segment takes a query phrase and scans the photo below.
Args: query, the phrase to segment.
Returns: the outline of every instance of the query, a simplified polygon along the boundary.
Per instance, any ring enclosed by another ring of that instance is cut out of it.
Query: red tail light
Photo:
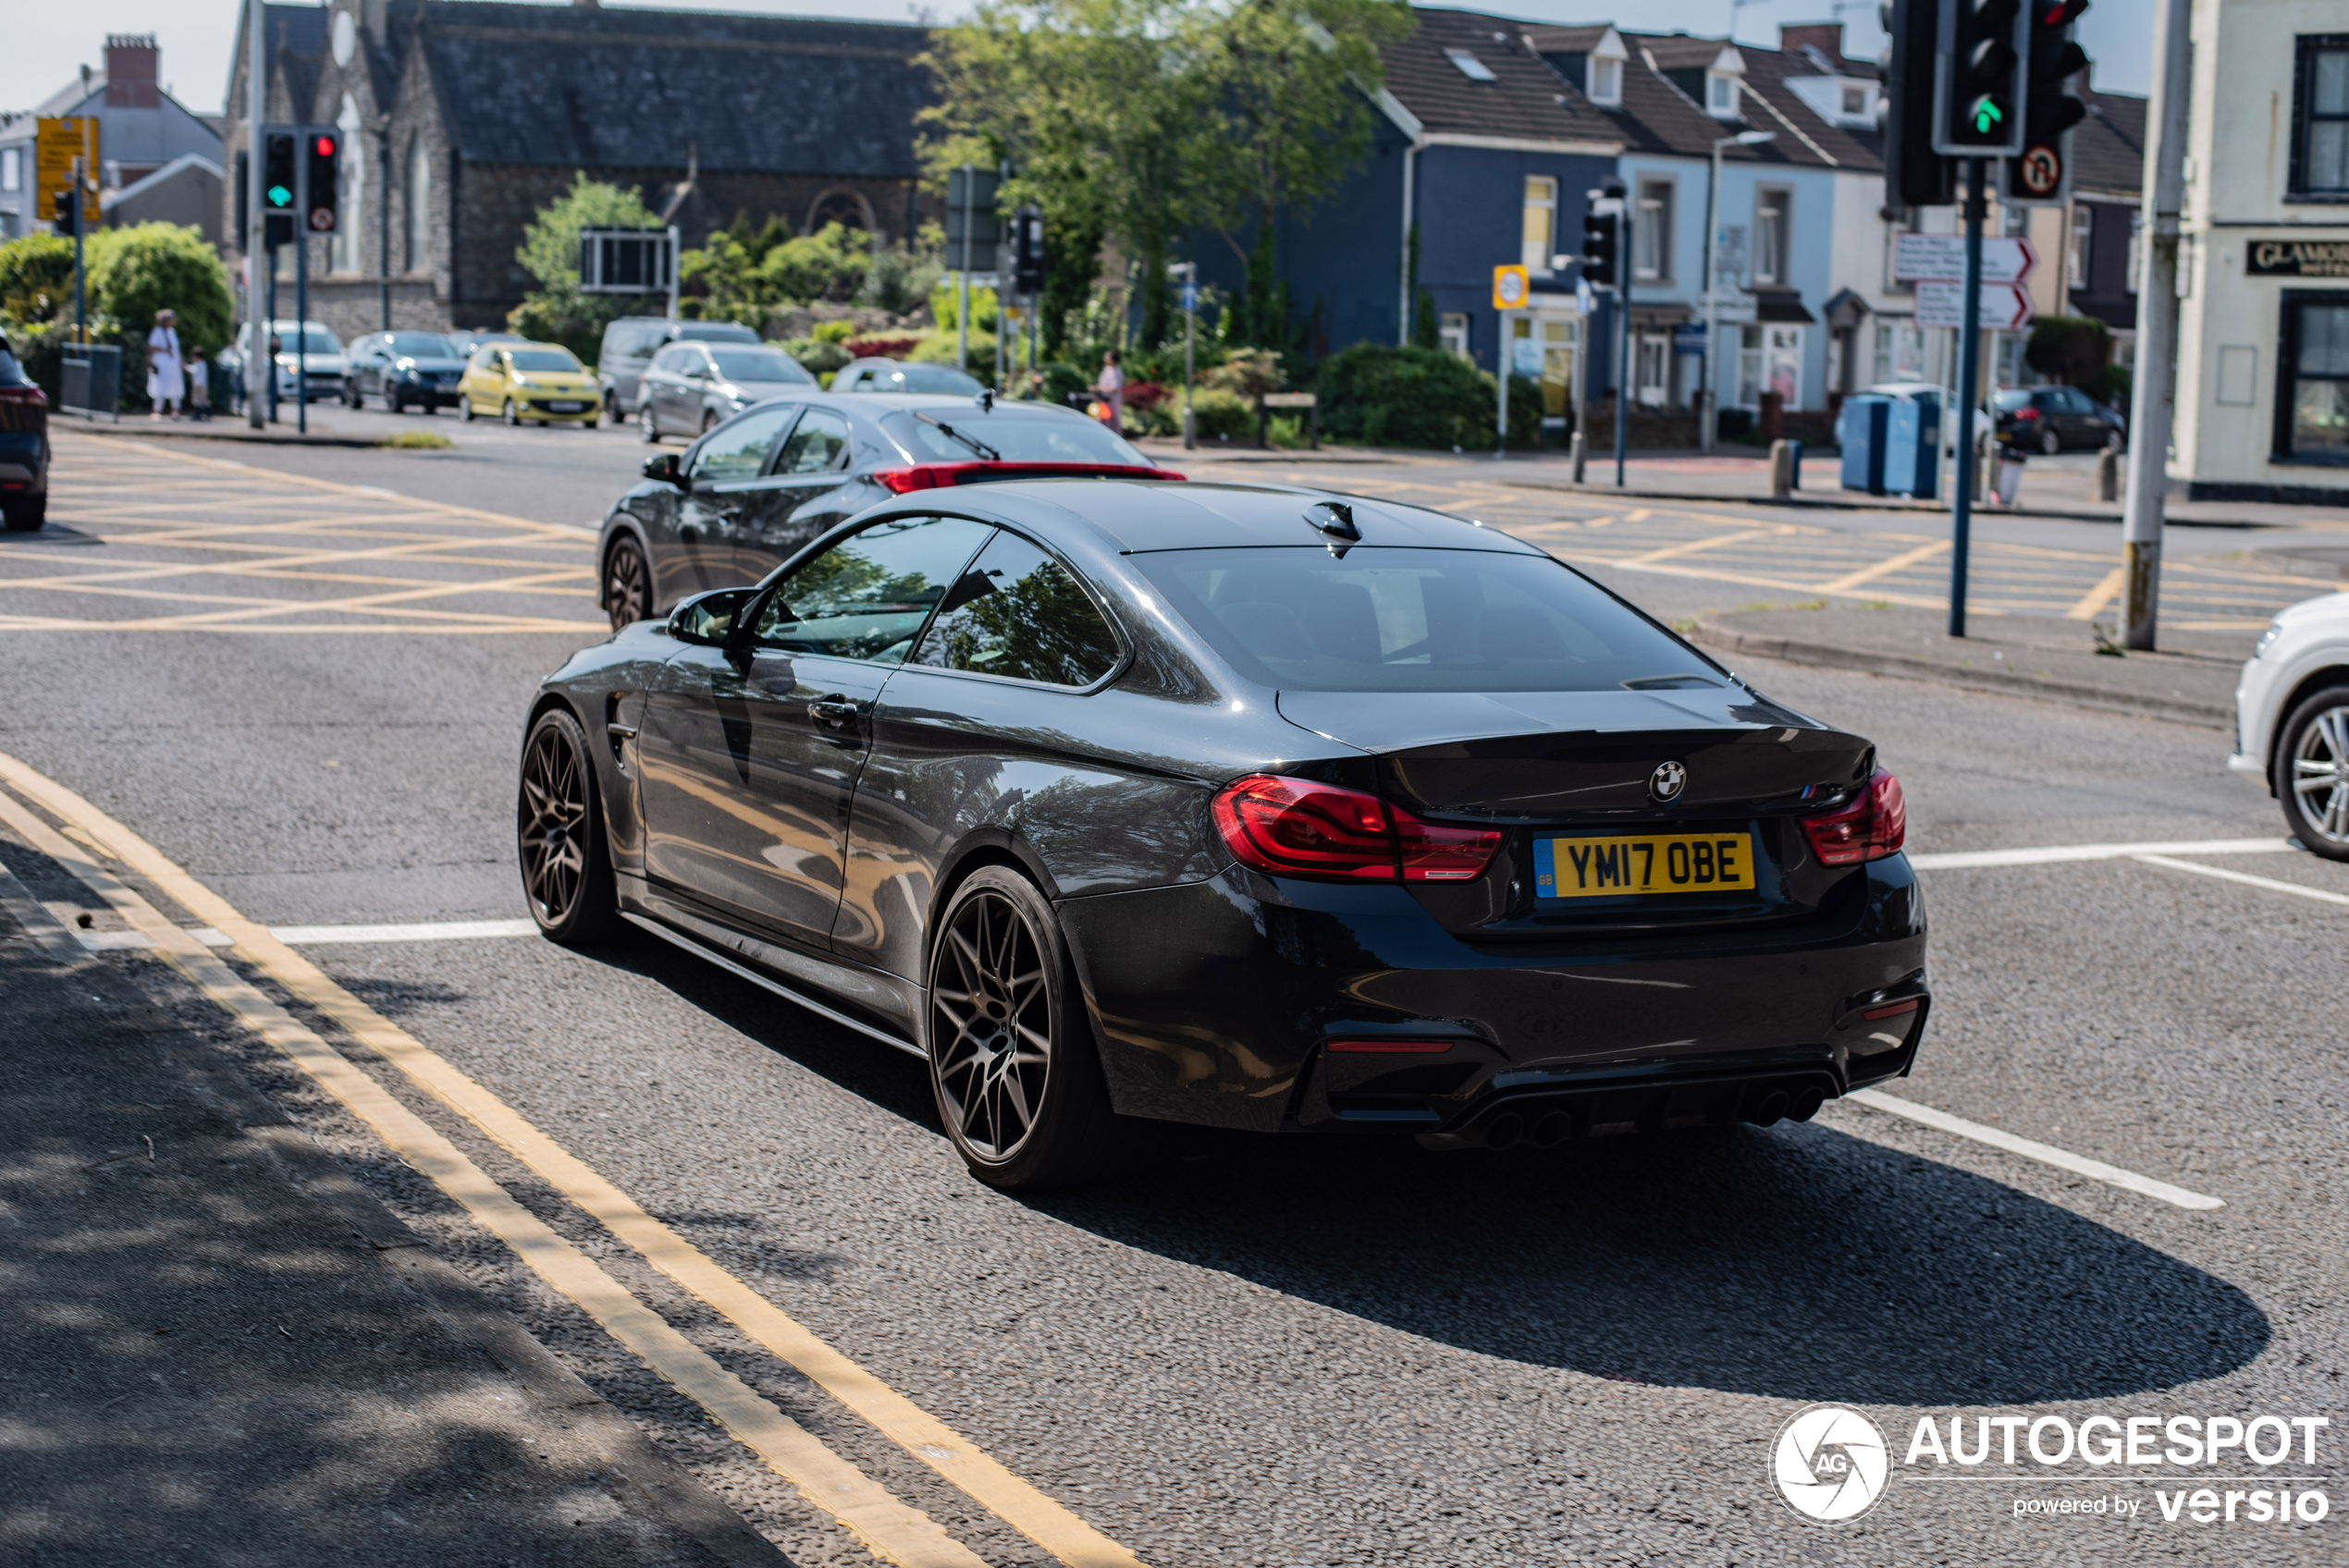
[[[1327,880],[1466,881],[1481,876],[1504,839],[1501,829],[1462,828],[1432,824],[1365,792],[1304,780],[1257,775],[1237,779],[1218,794],[1212,805],[1216,825],[1229,850],[1242,864],[1273,875]]]
[[[1834,811],[1802,819],[1802,825],[1814,853],[1824,865],[1845,865],[1884,858],[1900,851],[1905,840],[1905,799],[1900,784],[1888,771],[1878,768],[1862,792],[1852,802]]]
[[[45,405],[45,394],[38,385],[28,384],[21,386],[0,386],[0,402],[27,404],[35,406]]]
[[[2035,421],[2041,417],[2039,410],[2035,407],[2025,406],[2016,411],[2014,417],[2019,421]]]
[[[870,479],[895,494],[977,482],[1029,478],[1080,477],[1180,481],[1187,477],[1183,473],[1152,466],[1070,462],[973,461],[951,463],[933,463],[872,471]]]

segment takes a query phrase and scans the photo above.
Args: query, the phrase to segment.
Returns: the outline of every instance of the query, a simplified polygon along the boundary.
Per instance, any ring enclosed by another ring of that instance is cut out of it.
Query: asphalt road
[[[2347,1503],[2343,1194],[2349,1085],[2340,1020],[2343,904],[2126,858],[1926,872],[1937,1006],[1906,1099],[2224,1200],[2195,1212],[1851,1104],[1802,1126],[1586,1144],[1548,1154],[1432,1155],[1407,1145],[1182,1137],[1150,1175],[1093,1193],[1020,1201],[971,1182],[935,1126],[919,1065],[648,943],[574,954],[527,937],[308,948],[348,989],[473,1076],[770,1301],[1150,1564],[2338,1562],[2340,1522],[2165,1522],[2153,1491],[2249,1471],[2010,1466],[1898,1473],[1873,1513],[1832,1531],[1797,1519],[1767,1479],[1773,1434],[1802,1405],[1834,1401],[1873,1416],[1900,1456],[1920,1416],[2330,1416],[2305,1483]],[[514,917],[510,777],[523,702],[579,633],[251,635],[108,629],[121,604],[59,591],[52,608],[92,625],[1,631],[0,750],[82,793],[264,925]],[[1814,669],[1749,669],[1771,696],[1873,737],[1908,789],[1912,851],[2276,837],[2272,802],[2222,768],[2226,739],[2210,730]],[[246,1072],[399,1214],[798,1562],[870,1562],[855,1542],[254,1040],[221,1035]],[[348,1041],[348,1053],[518,1197],[759,1393],[990,1563],[1046,1563],[1046,1553],[670,1282],[487,1138]],[[587,524],[644,449],[630,432],[496,431],[459,454],[236,452],[236,459],[561,524]],[[2349,897],[2349,870],[2298,853],[2240,853],[2191,863]],[[53,515],[92,539],[122,533],[68,466]],[[1706,587],[1624,571],[1616,585],[1669,619]],[[2016,1514],[2018,1502],[2069,1497],[2134,1500],[2136,1516]],[[49,570],[12,543],[0,582]]]

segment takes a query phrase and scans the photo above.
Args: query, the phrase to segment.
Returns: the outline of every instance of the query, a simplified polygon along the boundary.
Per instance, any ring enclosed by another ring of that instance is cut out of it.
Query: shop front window
[[[2336,291],[2314,297],[2286,298],[2284,388],[2279,458],[2296,461],[2349,464],[2349,291]]]

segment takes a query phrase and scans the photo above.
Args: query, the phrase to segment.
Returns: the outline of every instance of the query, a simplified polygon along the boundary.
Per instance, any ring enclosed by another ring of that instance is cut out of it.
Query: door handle
[[[858,717],[860,712],[859,704],[836,694],[808,704],[808,713],[811,720],[819,727],[836,729],[845,729]]]

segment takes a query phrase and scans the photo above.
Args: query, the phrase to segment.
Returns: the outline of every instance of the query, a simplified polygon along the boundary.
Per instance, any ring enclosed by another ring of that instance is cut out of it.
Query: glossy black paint
[[[900,1046],[919,1050],[927,942],[953,887],[978,864],[1019,867],[1056,907],[1071,944],[1116,1109],[1128,1114],[1257,1131],[1378,1129],[1472,1142],[1519,1104],[1582,1132],[1740,1114],[1771,1084],[1836,1093],[1907,1071],[1926,1011],[1924,902],[1905,858],[1827,868],[1812,857],[1798,818],[1845,801],[1876,766],[1871,745],[1756,694],[1684,643],[1686,683],[1657,690],[1439,695],[1276,692],[1237,674],[1152,588],[1132,552],[1234,545],[1324,547],[1303,514],[1322,493],[1277,487],[1066,480],[907,494],[816,537],[743,604],[739,624],[832,541],[885,518],[949,515],[1015,531],[1056,555],[1115,628],[1118,662],[1092,687],[1065,689],[965,671],[681,641],[664,622],[641,621],[568,661],[541,692],[609,742],[596,756],[623,908]],[[1235,864],[1212,826],[1208,805],[1222,784],[1254,771],[1305,776],[1371,790],[1434,819],[1501,827],[1505,844],[1482,879],[1459,884],[1336,884],[1271,877]],[[1536,900],[1531,891],[1533,840],[1627,828],[1750,832],[1757,848],[1757,888],[1711,899]],[[1508,536],[1432,512],[1348,497],[1366,541],[1542,556]],[[1327,1040],[1384,1036],[1441,1044],[1423,1059],[1329,1054]],[[1689,765],[1689,791],[1668,807],[1648,798],[1649,774],[1666,757]],[[1913,997],[1921,1005],[1886,1021],[1860,1015]]]
[[[418,356],[399,353],[396,339],[416,334],[378,331],[353,341],[346,349],[345,400],[352,409],[362,407],[368,397],[377,398],[394,413],[417,406],[428,412],[457,405],[458,386],[467,364],[464,356]]]

